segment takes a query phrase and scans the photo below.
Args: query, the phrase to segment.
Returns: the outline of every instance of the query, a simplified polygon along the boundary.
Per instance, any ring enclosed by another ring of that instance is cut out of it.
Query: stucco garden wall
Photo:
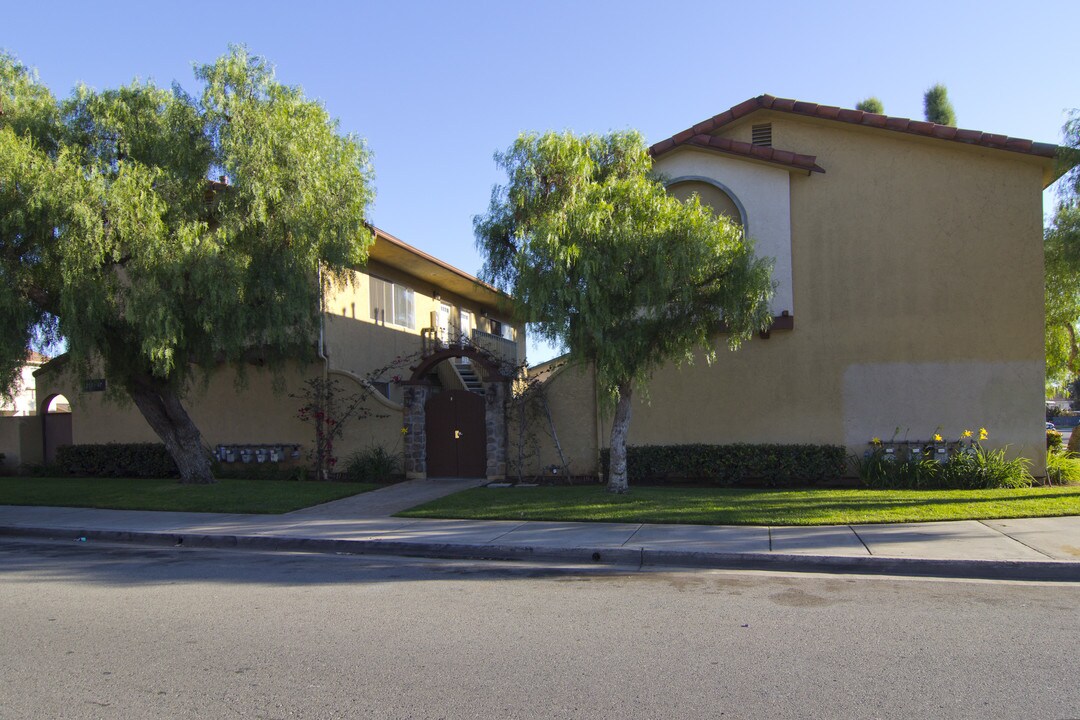
[[[552,431],[552,425],[567,462],[567,471],[571,476],[591,475],[596,473],[597,443],[597,406],[592,366],[564,366],[558,360],[529,372],[534,380],[540,383],[551,414],[551,423],[541,404],[536,404],[526,430],[527,456],[523,458],[524,475],[545,474],[551,466],[562,466]],[[509,414],[508,431],[511,474],[516,480],[517,449],[521,443],[519,432],[518,414],[512,410]]]
[[[272,373],[263,369],[249,368],[243,385],[238,390],[233,372],[224,368],[214,373],[208,384],[195,383],[185,398],[185,406],[202,433],[204,442],[211,447],[221,444],[253,445],[262,444],[300,444],[306,454],[314,441],[314,427],[296,417],[302,401],[289,395],[302,393],[305,380],[322,376],[323,365],[315,364],[292,367],[285,371],[276,384]],[[74,379],[65,373],[38,374],[39,386],[46,395],[60,392],[70,400],[72,409],[72,437],[75,444],[118,442],[161,442],[131,402],[108,397],[106,393],[77,391]],[[331,372],[329,377],[338,380],[342,397],[362,392],[367,398],[364,405],[373,412],[373,417],[350,421],[334,453],[342,463],[352,453],[377,443],[395,454],[402,451],[400,410],[380,402],[351,378]]]
[[[42,433],[42,416],[9,416],[0,418],[0,452],[6,456],[0,464],[0,474],[14,473],[22,464],[41,464],[43,452]]]

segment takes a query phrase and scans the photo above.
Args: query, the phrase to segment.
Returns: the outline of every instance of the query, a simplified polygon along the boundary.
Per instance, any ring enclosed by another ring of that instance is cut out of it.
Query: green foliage
[[[1063,437],[1061,433],[1055,429],[1048,429],[1046,431],[1046,435],[1047,449],[1053,451],[1058,451],[1062,448],[1063,442]]]
[[[57,466],[64,474],[88,477],[143,478],[176,478],[179,473],[164,445],[151,443],[109,443],[61,446],[57,451]]]
[[[246,480],[283,481],[300,481],[315,480],[316,478],[306,466],[289,463],[277,463],[265,462],[263,463],[214,463],[214,473],[216,478],[226,478]]]
[[[844,475],[847,461],[846,451],[842,446],[802,444],[739,444],[721,445],[690,444],[657,446],[627,446],[628,477],[630,481],[663,484],[668,482],[697,481],[719,486],[735,485],[752,480],[771,486],[837,481]],[[601,451],[601,468],[607,475],[611,450],[605,449]]]
[[[1080,351],[1078,347],[1076,325],[1080,315],[1080,208],[1074,200],[1060,203],[1051,225],[1044,231],[1046,366],[1047,391],[1060,390],[1066,386],[1069,380],[1080,373]]]
[[[975,452],[955,454],[942,468],[944,487],[962,489],[1018,488],[1031,486],[1033,479],[1028,471],[1031,463],[1027,458],[1017,457],[1011,460],[1005,460],[1006,449],[991,450],[976,446]]]
[[[1051,485],[1075,485],[1080,484],[1080,458],[1070,453],[1063,453],[1050,450],[1047,454],[1047,478]]]
[[[473,218],[477,244],[486,258],[482,277],[517,297],[518,317],[531,324],[533,332],[568,351],[568,363],[593,365],[598,388],[616,407],[610,442],[621,457],[630,423],[630,398],[636,385],[642,388],[656,369],[667,362],[692,361],[696,349],[712,360],[714,335],[726,331],[731,349],[771,324],[769,301],[773,292],[768,261],[754,258],[752,243],[726,217],[716,216],[694,196],[684,204],[667,193],[662,183],[652,175],[651,159],[642,137],[634,131],[582,136],[552,133],[521,135],[508,151],[494,156],[509,178],[506,186],[495,186],[487,215]],[[628,486],[618,461],[608,483],[613,492],[625,492]]]
[[[316,477],[326,480],[335,472],[338,459],[335,453],[335,444],[342,437],[347,426],[355,420],[369,418],[385,418],[389,415],[374,412],[366,403],[373,391],[370,384],[380,380],[393,370],[407,366],[419,357],[419,353],[397,356],[392,362],[368,372],[362,380],[366,390],[346,394],[341,381],[338,377],[317,377],[306,380],[302,389],[289,397],[301,401],[296,418],[312,425],[314,430],[314,442],[308,452]]]
[[[79,85],[68,99],[58,102],[27,68],[6,54],[0,57],[0,245],[0,384],[9,388],[33,338],[66,338],[73,368],[84,375],[98,365],[117,392],[147,390],[147,396],[182,393],[196,368],[209,368],[224,360],[240,365],[254,357],[278,369],[289,359],[313,357],[320,310],[320,269],[326,282],[341,280],[345,268],[364,262],[373,236],[364,215],[373,196],[370,154],[360,139],[342,135],[321,104],[305,98],[300,90],[277,83],[268,62],[234,47],[225,57],[196,69],[201,96],[140,81],[103,92]],[[161,434],[163,426],[148,415],[152,427]]]
[[[333,378],[314,377],[306,380],[300,392],[289,396],[302,402],[296,414],[298,419],[314,427],[314,442],[309,451],[309,456],[316,474],[320,479],[328,480],[335,469],[338,459],[335,453],[334,445],[343,434],[348,422],[357,417],[366,417],[372,413],[364,405],[366,395],[358,392],[344,395],[340,380]]]
[[[1080,374],[1080,345],[1077,341],[1077,323],[1080,318],[1080,111],[1073,110],[1063,128],[1064,140],[1059,149],[1059,167],[1065,173],[1060,183],[1060,195],[1054,218],[1044,233],[1045,280],[1046,384],[1048,393],[1064,389],[1070,380]]]
[[[884,109],[882,101],[874,96],[870,96],[860,102],[856,105],[856,109],[869,113],[880,114],[884,114]]]
[[[473,219],[478,245],[485,257],[483,277],[516,296],[520,313],[539,336],[569,350],[569,362],[594,362],[600,388],[614,398],[620,385],[645,382],[654,369],[668,360],[691,360],[694,348],[711,354],[711,335],[724,328],[733,348],[769,324],[770,264],[754,257],[752,244],[737,227],[693,199],[684,204],[668,194],[661,182],[651,176],[651,160],[642,137],[637,132],[618,132],[607,135],[525,134],[495,160],[507,172],[508,185],[495,187],[487,214]]]
[[[916,454],[911,452],[900,455],[888,453],[882,445],[876,445],[862,457],[852,459],[856,474],[867,487],[877,489],[977,489],[1030,487],[1033,479],[1028,470],[1031,461],[1021,456],[1007,461],[1004,449],[990,450],[975,442],[950,455],[946,463],[938,463],[931,458],[930,448]]]
[[[369,482],[383,484],[391,482],[399,471],[400,465],[399,455],[390,452],[380,445],[376,444],[355,453],[349,458],[345,468],[345,478],[351,482]]]
[[[944,85],[939,83],[928,89],[924,95],[924,117],[928,122],[955,127],[957,123],[955,112],[947,93],[947,89]]]
[[[294,482],[264,480],[224,479],[217,484],[199,485],[184,485],[172,479],[134,478],[62,478],[46,476],[34,478],[0,478],[0,504],[106,508],[190,512],[246,513],[284,513],[354,495],[375,488],[354,483]]]
[[[397,514],[404,517],[528,520],[565,522],[676,523],[730,525],[835,525],[1080,515],[1080,487],[977,490],[899,490],[841,489],[771,490],[767,489],[639,487],[630,495],[614,495],[597,486],[541,487],[498,489],[478,488],[455,494]]]

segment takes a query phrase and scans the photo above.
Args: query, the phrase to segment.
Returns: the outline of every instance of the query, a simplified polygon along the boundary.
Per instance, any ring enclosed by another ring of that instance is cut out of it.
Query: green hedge
[[[629,482],[655,484],[689,481],[725,486],[754,481],[773,486],[835,481],[843,477],[847,467],[847,451],[843,446],[802,444],[736,444],[722,445],[688,444],[689,445],[627,446],[627,472]],[[601,464],[606,477],[609,473],[609,450],[604,448],[601,452]]]
[[[180,476],[178,470],[163,444],[146,443],[66,445],[58,448],[56,464],[65,473],[78,476],[99,477],[169,478]]]

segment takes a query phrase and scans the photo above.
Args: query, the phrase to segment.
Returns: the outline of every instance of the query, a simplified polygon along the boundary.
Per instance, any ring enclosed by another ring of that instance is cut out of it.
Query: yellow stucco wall
[[[0,475],[14,470],[21,461],[20,456],[20,441],[21,437],[20,428],[26,416],[2,416],[0,420],[0,454],[6,456],[0,462]],[[40,418],[35,419],[40,422]]]
[[[543,474],[551,465],[562,466],[555,440],[556,436],[570,475],[576,476],[595,474],[597,447],[596,423],[597,411],[594,380],[591,366],[566,366],[556,361],[545,367],[531,371],[531,380],[543,384],[541,389],[551,413],[551,423],[542,405],[537,405],[527,430],[535,440],[535,445],[520,441],[515,413],[511,412],[508,429],[510,462],[514,471],[518,460],[516,452],[518,446],[524,444],[532,453],[522,459],[526,474]]]
[[[363,271],[355,271],[349,285],[333,289],[326,301],[327,314],[325,327],[327,352],[333,368],[347,371],[364,378],[372,371],[394,363],[396,358],[411,357],[421,350],[421,331],[435,326],[435,315],[442,304],[450,305],[450,324],[460,329],[462,309],[472,315],[472,328],[491,333],[493,319],[512,327],[519,360],[525,356],[526,334],[520,327],[513,326],[508,315],[495,308],[444,290],[395,268],[373,262]],[[388,323],[376,323],[370,319],[370,280],[371,276],[410,287],[414,292],[414,325],[408,328]],[[408,366],[414,362],[386,372],[381,379],[386,380],[397,374],[408,378]],[[391,400],[401,402],[400,389],[391,388]],[[440,296],[437,301],[433,296],[437,290]]]
[[[184,405],[201,432],[205,444],[212,447],[221,444],[300,444],[305,452],[311,447],[314,436],[313,426],[296,418],[302,400],[290,396],[302,394],[305,379],[321,377],[323,370],[321,362],[308,365],[290,367],[276,380],[268,370],[247,368],[245,383],[239,390],[234,382],[234,375],[226,369],[213,373],[207,385],[197,381],[184,397]],[[62,392],[72,405],[72,439],[75,444],[118,442],[160,442],[133,403],[120,399],[113,399],[101,392],[87,393],[77,389],[73,378],[65,373],[51,373],[48,377],[38,376],[39,383],[51,393]],[[373,398],[352,379],[332,372],[331,377],[338,379],[342,398],[359,393],[368,398],[364,406],[373,412],[370,418],[350,422],[336,450],[336,455],[343,460],[351,453],[373,444],[381,444],[389,450],[400,450],[400,412],[395,413]]]
[[[966,428],[988,427],[992,442],[1031,458],[1035,475],[1044,473],[1042,186],[1044,159],[829,122],[772,114],[774,147],[816,156],[825,174],[792,172],[790,186],[792,280],[795,311],[794,331],[774,331],[769,339],[756,338],[733,354],[718,340],[718,361],[662,369],[650,383],[650,402],[637,398],[629,439],[630,444],[702,442],[840,442],[859,452],[871,436],[927,439],[936,431],[954,439]],[[559,419],[569,435],[589,438],[596,424],[566,416]],[[750,126],[767,119],[756,115],[724,133],[748,141]],[[700,168],[702,151],[677,151],[658,160],[658,171],[679,163],[680,152],[694,152]],[[609,425],[603,422],[602,443],[606,445]],[[716,161],[718,173],[730,158]]]
[[[400,387],[393,382],[395,376],[407,381],[421,349],[421,330],[431,327],[432,313],[441,302],[453,307],[452,323],[459,324],[462,307],[474,314],[474,327],[490,332],[492,319],[510,324],[505,310],[442,290],[430,280],[423,280],[394,267],[372,262],[370,267],[352,273],[350,283],[333,287],[327,295],[324,328],[328,367],[322,361],[288,367],[277,379],[268,370],[248,367],[244,384],[237,387],[233,370],[223,367],[213,371],[208,383],[194,382],[183,401],[208,446],[223,444],[300,444],[306,453],[314,440],[314,428],[295,417],[302,401],[291,396],[301,393],[306,379],[322,376],[325,371],[339,382],[342,396],[362,394],[370,416],[350,423],[334,451],[342,462],[352,453],[377,444],[396,454],[403,452],[401,396]],[[82,392],[81,385],[58,365],[38,376],[38,397],[43,400],[57,392],[66,396],[72,404],[72,434],[74,444],[117,442],[159,442],[158,438],[132,403],[110,399],[102,392]],[[369,274],[409,287],[414,291],[414,325],[410,328],[373,322],[370,318]],[[365,378],[389,382],[390,399],[375,395],[361,384]],[[519,326],[513,329],[519,357],[525,357],[525,332]],[[378,378],[367,378],[372,371],[392,365]]]

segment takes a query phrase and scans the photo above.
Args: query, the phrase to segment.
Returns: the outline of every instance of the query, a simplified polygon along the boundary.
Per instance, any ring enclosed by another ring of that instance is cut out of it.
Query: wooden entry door
[[[427,470],[428,477],[485,477],[487,468],[486,455],[486,430],[484,397],[468,391],[452,390],[440,392],[425,404],[425,419]]]

